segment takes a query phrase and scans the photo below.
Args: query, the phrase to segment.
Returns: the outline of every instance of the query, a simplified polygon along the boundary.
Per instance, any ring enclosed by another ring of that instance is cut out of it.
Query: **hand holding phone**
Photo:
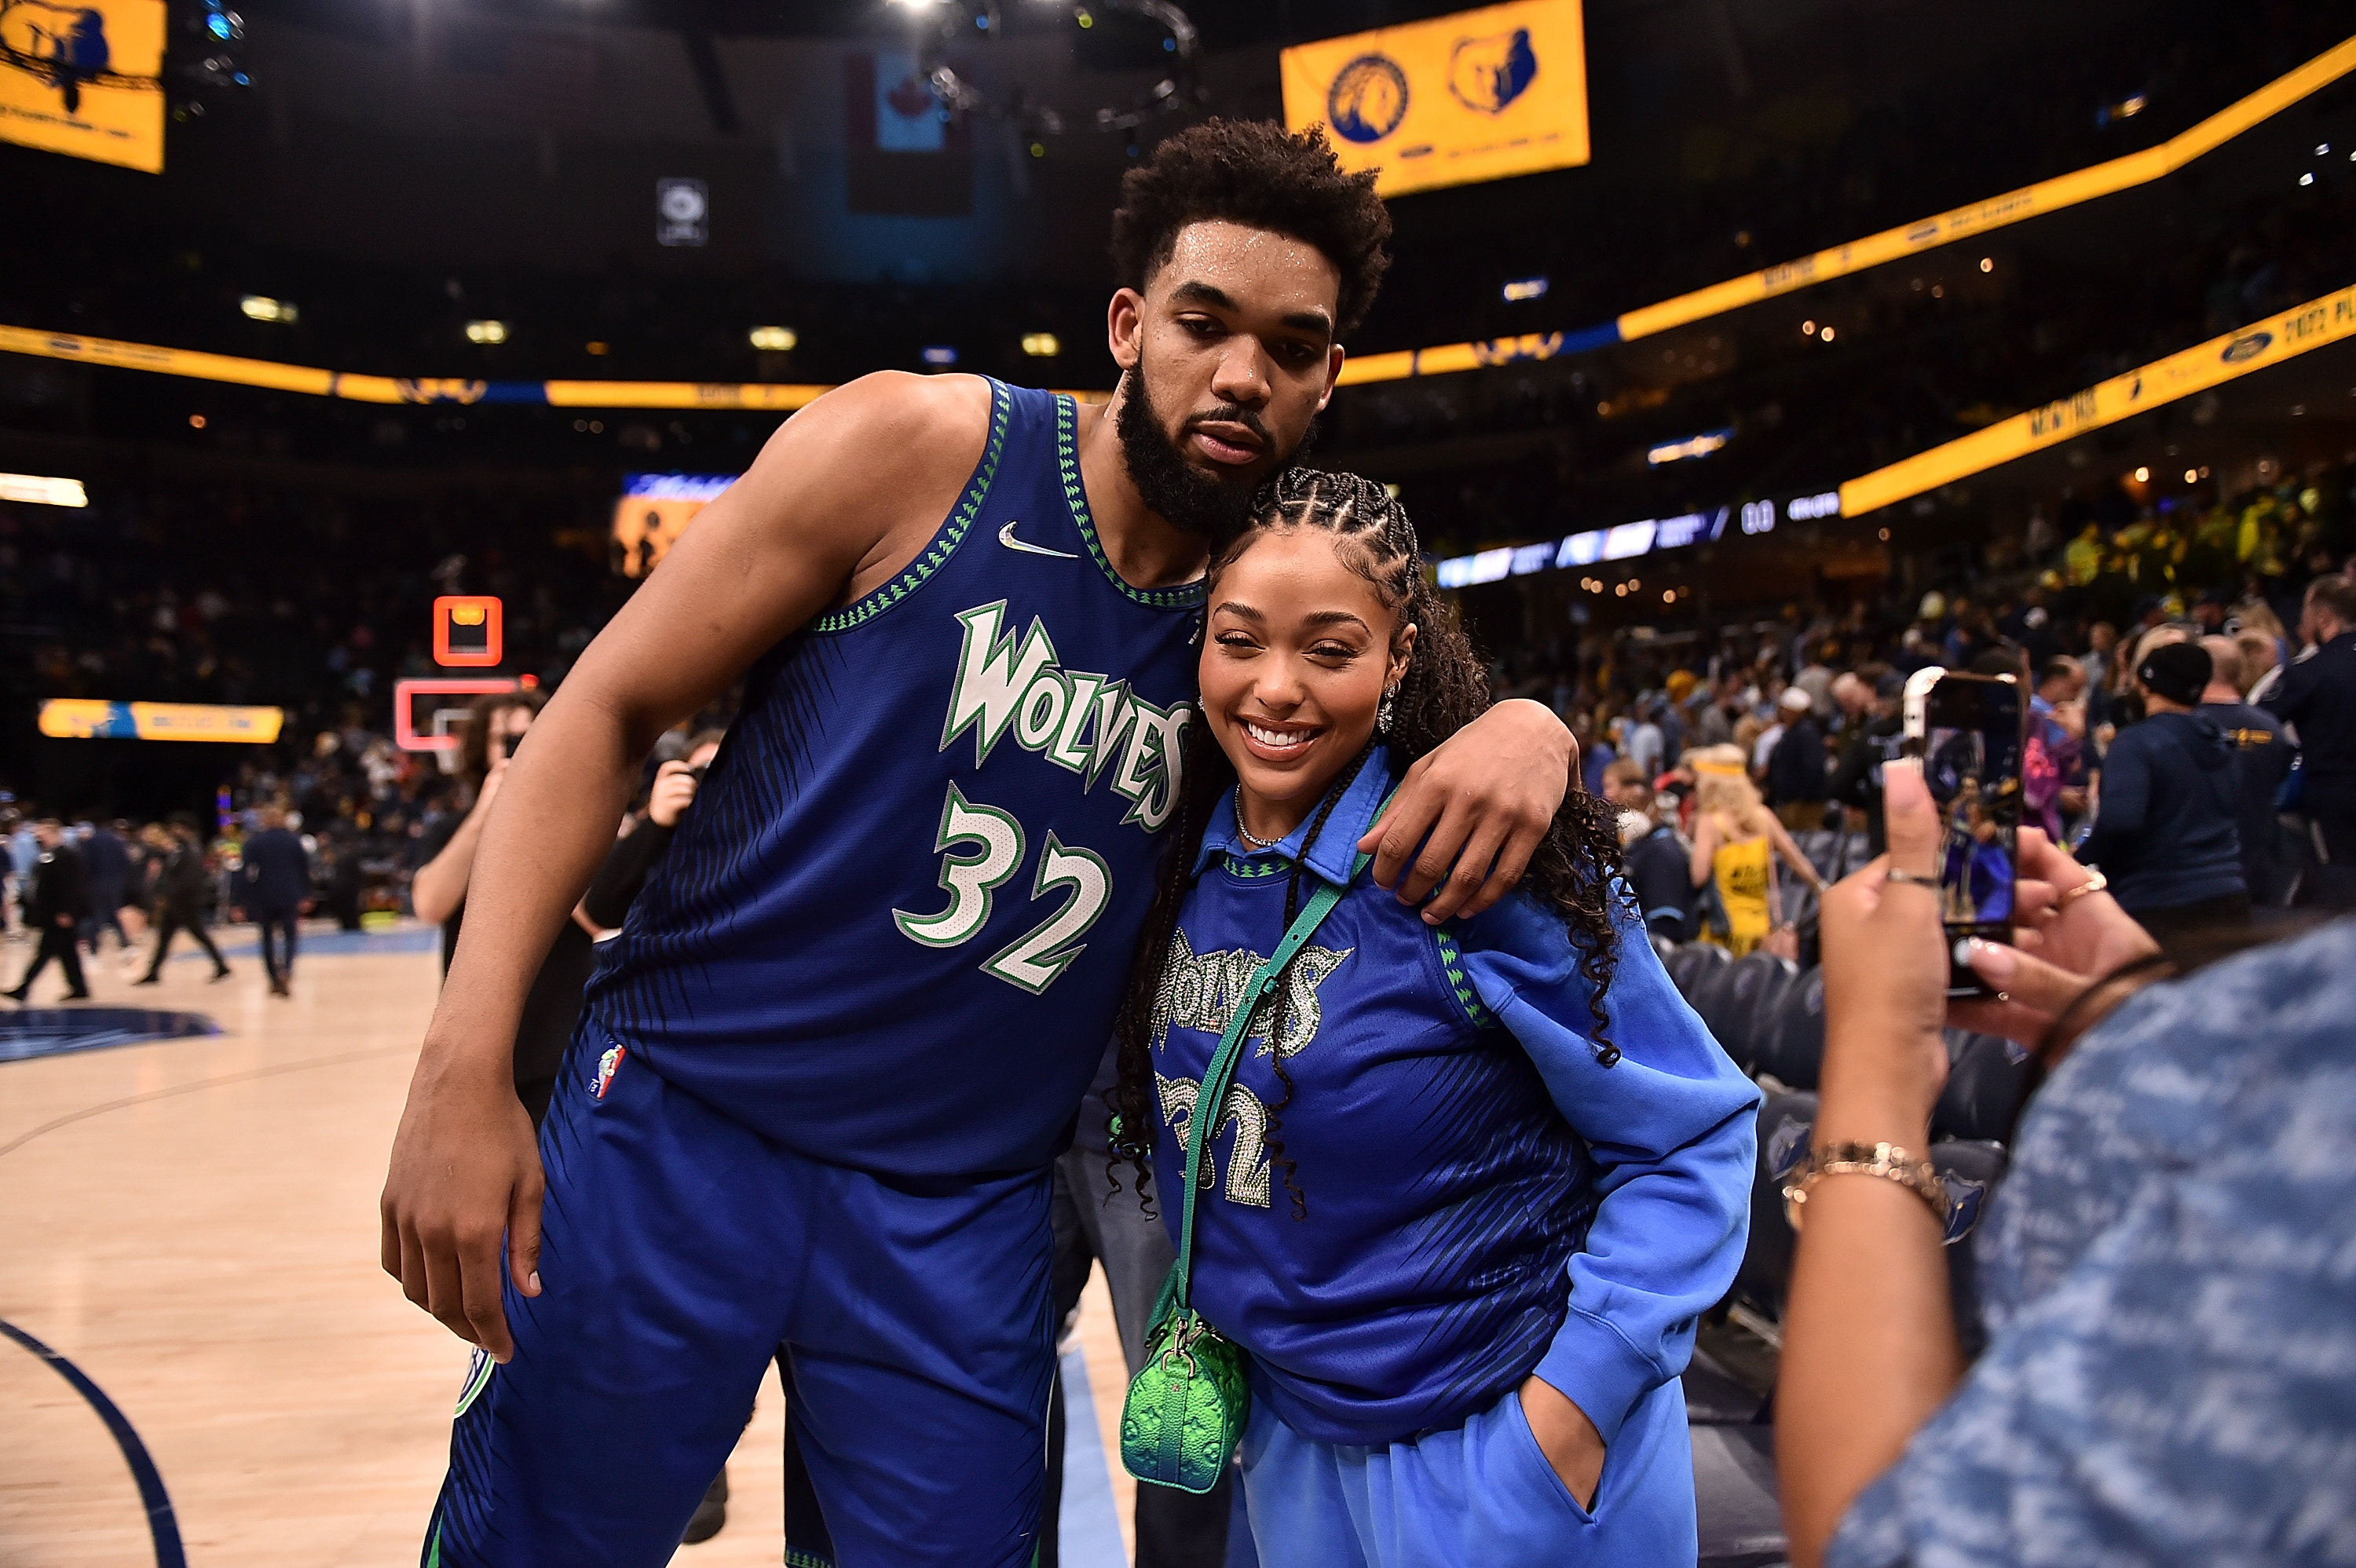
[[[2019,681],[2011,676],[1968,676],[1931,666],[1910,677],[1905,688],[1903,716],[1906,751],[1919,760],[1942,827],[1933,866],[1905,869],[1934,878],[1950,952],[1949,997],[1989,997],[1995,992],[1969,965],[1970,942],[2008,943],[2015,917],[2017,838],[2021,816],[2028,704]]]

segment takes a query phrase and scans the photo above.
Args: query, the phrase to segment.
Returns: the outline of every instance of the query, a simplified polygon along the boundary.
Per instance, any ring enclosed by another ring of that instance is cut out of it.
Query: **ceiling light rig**
[[[1108,16],[1121,15],[1141,19],[1161,29],[1165,71],[1147,92],[1129,102],[1102,105],[1084,117],[1067,116],[1019,81],[995,99],[960,75],[947,59],[952,47],[969,45],[977,35],[994,41],[1005,35],[998,0],[940,0],[936,4],[904,3],[926,33],[920,47],[920,69],[936,100],[948,111],[1012,124],[1033,155],[1044,155],[1045,139],[1065,134],[1076,120],[1101,133],[1129,133],[1160,118],[1208,101],[1209,92],[1195,80],[1200,44],[1196,28],[1183,10],[1165,0],[1091,0],[1087,4],[1034,6],[1068,11],[1076,28],[1089,31]]]

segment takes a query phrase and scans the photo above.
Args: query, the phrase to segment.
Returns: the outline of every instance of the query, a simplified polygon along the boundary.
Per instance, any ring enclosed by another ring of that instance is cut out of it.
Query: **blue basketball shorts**
[[[1539,1447],[1515,1391],[1456,1427],[1384,1445],[1335,1445],[1307,1438],[1285,1425],[1263,1400],[1256,1402],[1241,1450],[1246,1507],[1259,1561],[1290,1568],[1427,1568],[1439,1563],[1488,1568],[1692,1568],[1697,1550],[1692,1459],[1682,1387],[1673,1379],[1641,1400],[1606,1456],[1592,1509],[1581,1508]]]
[[[798,1568],[1017,1568],[1033,1561],[1044,1494],[1046,1416],[1054,1371],[1049,1171],[989,1180],[899,1181],[819,1163],[785,1149],[667,1083],[584,1029],[573,1044],[540,1140],[547,1180],[539,1297],[504,1293],[516,1355],[501,1366],[477,1352],[455,1423],[450,1468],[424,1543],[428,1568],[632,1568],[669,1563],[690,1515],[737,1443],[767,1363],[778,1360],[788,1402],[787,1562]]]

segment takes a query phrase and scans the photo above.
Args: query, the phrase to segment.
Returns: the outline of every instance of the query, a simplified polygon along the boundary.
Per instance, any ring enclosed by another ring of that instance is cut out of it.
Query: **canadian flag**
[[[898,50],[851,53],[846,57],[845,97],[848,139],[851,146],[885,152],[916,154],[966,150],[970,145],[970,125],[965,116],[953,115],[934,97],[914,53]]]

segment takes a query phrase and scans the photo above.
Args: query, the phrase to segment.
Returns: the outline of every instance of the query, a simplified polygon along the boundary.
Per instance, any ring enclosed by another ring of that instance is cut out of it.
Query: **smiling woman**
[[[1619,885],[1617,821],[1604,803],[1574,791],[1531,860],[1526,891],[1461,923],[1421,912],[1369,881],[1353,845],[1407,768],[1487,707],[1483,666],[1421,574],[1413,529],[1397,503],[1367,479],[1293,468],[1258,494],[1244,533],[1213,558],[1199,673],[1205,725],[1191,733],[1175,827],[1121,1012],[1115,1157],[1182,1200],[1181,1303],[1251,1360],[1249,1425],[1240,1444],[1249,1521],[1262,1562],[1666,1564],[1694,1557],[1692,1460],[1677,1385],[1697,1315],[1722,1294],[1741,1254],[1757,1095],[1669,984]],[[1372,1517],[1350,1499],[1378,1484],[1391,1502]]]

